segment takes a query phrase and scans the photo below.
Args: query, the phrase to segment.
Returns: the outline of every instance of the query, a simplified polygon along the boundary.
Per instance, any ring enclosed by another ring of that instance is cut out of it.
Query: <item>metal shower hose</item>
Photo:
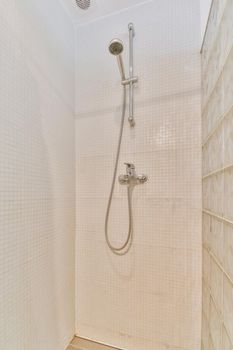
[[[126,106],[126,86],[123,86],[123,94],[122,113],[120,129],[117,149],[114,169],[113,176],[110,193],[108,201],[107,209],[105,219],[105,235],[106,241],[108,246],[114,254],[119,255],[125,255],[129,250],[131,246],[132,240],[133,229],[132,200],[132,188],[127,185],[127,191],[128,207],[129,221],[128,232],[127,237],[125,241],[121,246],[117,247],[113,245],[110,241],[108,232],[108,228],[109,216],[113,197],[115,185],[118,166],[121,147],[125,116]]]

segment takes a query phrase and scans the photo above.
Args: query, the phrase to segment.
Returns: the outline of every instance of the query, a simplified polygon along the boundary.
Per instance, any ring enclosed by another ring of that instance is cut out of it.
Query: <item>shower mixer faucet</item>
[[[126,185],[130,187],[133,187],[140,184],[145,184],[143,183],[147,182],[148,178],[145,174],[137,175],[135,169],[135,165],[131,163],[124,163],[126,166],[126,174],[123,174],[119,175],[118,180],[121,185]]]
[[[105,233],[105,239],[108,246],[112,253],[119,256],[127,254],[131,247],[133,236],[133,219],[132,196],[133,188],[137,185],[147,182],[148,178],[145,174],[137,175],[135,169],[135,165],[131,163],[125,163],[126,167],[126,174],[119,175],[118,180],[121,185],[126,185],[128,208],[128,225],[126,233],[126,237],[123,243],[117,245],[112,243],[109,236],[109,219],[116,179],[121,148],[125,117],[127,104],[126,103],[127,91],[126,86],[129,85],[129,115],[128,119],[130,127],[135,127],[134,112],[134,84],[138,81],[138,77],[134,75],[133,54],[133,40],[135,33],[133,23],[129,23],[128,27],[129,35],[129,78],[126,78],[122,56],[123,48],[123,42],[117,38],[112,40],[109,45],[109,50],[112,55],[116,56],[120,73],[123,91],[122,108],[120,128],[114,168],[112,181],[110,191],[107,207],[105,218],[105,225],[104,229]]]

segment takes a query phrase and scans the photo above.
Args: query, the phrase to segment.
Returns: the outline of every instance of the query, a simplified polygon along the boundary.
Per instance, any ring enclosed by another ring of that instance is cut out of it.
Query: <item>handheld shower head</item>
[[[110,53],[117,57],[117,59],[118,65],[122,80],[123,82],[125,79],[125,75],[123,62],[121,54],[122,53],[124,48],[123,43],[122,41],[116,38],[109,43],[109,49]]]
[[[109,49],[110,53],[116,56],[120,55],[123,51],[124,47],[123,46],[123,42],[120,40],[116,38],[112,40],[109,45]]]

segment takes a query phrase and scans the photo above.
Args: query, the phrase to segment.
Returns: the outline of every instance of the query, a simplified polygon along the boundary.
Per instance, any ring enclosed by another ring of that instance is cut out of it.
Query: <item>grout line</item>
[[[211,250],[210,248],[209,248],[205,245],[203,245],[204,249],[208,252],[210,256],[215,262],[224,275],[225,275],[231,284],[233,285],[233,281],[232,277],[228,274],[219,260]]]
[[[218,315],[222,323],[224,323],[223,320],[223,314],[219,308],[215,299],[215,297],[214,297],[210,286],[205,282],[205,284],[207,288],[210,295],[210,299],[212,299],[214,305]]]
[[[221,125],[221,124],[224,120],[230,111],[227,111],[229,112],[222,114],[224,115],[219,118],[218,117],[217,123],[207,136],[203,142],[202,147],[202,148],[206,147],[206,146],[209,141],[219,128]],[[233,106],[232,104],[231,108],[231,110]]]
[[[203,176],[202,179],[204,180],[209,177],[216,175],[219,173],[223,172],[232,168],[233,167],[233,163],[231,164],[230,164],[226,166],[215,170]]]
[[[221,323],[221,326],[224,327],[224,328],[231,343],[232,345],[233,343],[233,341],[230,336],[228,330],[227,331],[224,321],[223,309],[222,311],[219,311],[215,298],[213,295],[210,285],[209,286],[207,282],[203,277],[203,282],[208,290],[210,297],[210,299],[212,299]],[[223,268],[215,256],[210,250],[208,247],[203,246],[204,248],[210,255],[216,263],[221,270],[222,272],[227,278],[232,285],[233,287],[233,282],[231,278]],[[210,319],[210,314],[207,319],[207,316],[204,314],[206,313],[203,313],[208,323],[208,318]],[[222,290],[222,299],[223,297],[223,291],[225,290]],[[209,314],[210,312],[210,303],[209,305]],[[222,301],[222,309],[223,307],[223,299]],[[211,276],[208,277],[211,278]]]
[[[204,114],[209,103],[216,88],[218,83],[222,77],[224,71],[228,60],[233,50],[233,46],[232,45],[227,55],[219,72],[218,78],[216,80],[211,91],[207,97],[205,104],[202,109],[202,115]],[[205,74],[204,75],[205,77]]]
[[[203,116],[205,112],[207,108],[207,107],[209,104],[213,94],[216,89],[217,85],[220,80],[220,79],[222,76],[223,70],[225,66],[225,64],[222,68],[222,71],[220,71],[217,79],[214,85],[212,90],[209,94],[208,98],[207,98],[205,103],[202,109],[202,114]]]
[[[209,141],[219,128],[228,115],[232,112],[233,108],[233,103],[230,108],[217,120],[217,123],[207,136],[205,140],[203,141],[202,148],[204,148]]]
[[[214,39],[214,40],[212,43],[212,45],[209,50],[210,52],[209,56],[205,64],[204,71],[204,76],[208,75],[206,71],[209,65],[210,61],[211,58],[218,40],[220,36],[221,30],[220,32],[221,25],[222,27],[223,18],[225,14],[227,5],[227,0],[223,9],[221,17],[219,23],[218,27],[216,29],[217,33],[218,33]],[[211,12],[213,8],[213,6],[214,0],[212,0],[212,2],[207,25],[205,34],[206,35],[207,30],[209,23]],[[224,62],[223,63],[223,68],[230,52],[229,52],[226,57]],[[201,55],[203,50],[204,45],[204,41],[203,39],[203,44],[201,50]],[[231,52],[231,48],[232,48],[231,46],[230,50]],[[204,35],[204,38],[205,40],[205,36]],[[221,72],[222,68],[220,71]]]
[[[217,42],[217,39],[219,39],[219,35],[217,35],[221,32],[220,29],[221,26],[223,21],[223,17],[224,17],[227,5],[227,0],[226,2],[222,12],[221,18],[220,18],[218,27],[216,28],[215,29],[217,33],[216,37],[215,37],[211,47],[209,50],[210,53],[208,58],[206,62],[205,68],[207,68],[211,57]],[[202,53],[204,46],[205,41],[207,32],[209,26],[210,16],[213,9],[214,1],[215,0],[212,0],[211,6],[210,10],[207,24],[204,38],[203,39],[203,43],[201,49],[201,53]]]
[[[203,243],[203,248],[208,252],[210,256],[215,262],[218,266],[222,272],[227,278],[232,285],[233,287],[233,280],[232,278],[225,269],[219,260],[211,250],[211,249],[204,244]],[[207,284],[206,282],[205,284]]]
[[[232,285],[233,287],[233,279],[231,277],[226,271],[221,263],[211,250],[207,249],[208,250],[210,255],[215,262],[221,270],[223,273],[225,275]]]
[[[230,219],[225,218],[222,216],[212,212],[209,210],[203,209],[203,213],[207,214],[223,222],[232,226],[233,226],[233,221],[229,220]]]

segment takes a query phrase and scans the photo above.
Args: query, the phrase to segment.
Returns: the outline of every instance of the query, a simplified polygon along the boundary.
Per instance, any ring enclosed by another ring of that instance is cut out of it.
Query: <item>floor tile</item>
[[[71,346],[66,350],[116,350],[116,348],[113,348],[105,345],[99,344],[94,342],[79,338],[76,337],[71,343]]]

